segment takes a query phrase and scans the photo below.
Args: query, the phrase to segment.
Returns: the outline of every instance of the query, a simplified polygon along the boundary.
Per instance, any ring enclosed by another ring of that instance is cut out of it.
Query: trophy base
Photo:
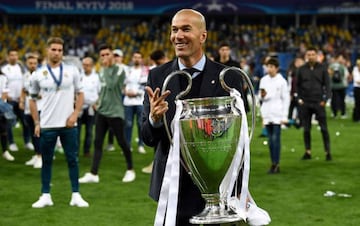
[[[199,214],[190,218],[189,222],[192,224],[214,224],[229,223],[242,221],[243,219],[239,216],[233,211],[224,209],[219,206],[213,206],[206,208]]]

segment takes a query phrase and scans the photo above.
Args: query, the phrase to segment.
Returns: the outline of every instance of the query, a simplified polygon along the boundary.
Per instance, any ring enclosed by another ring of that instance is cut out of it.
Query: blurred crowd
[[[19,55],[24,57],[24,53],[38,51],[43,55],[46,37],[53,36],[61,36],[65,41],[65,55],[72,55],[82,58],[86,56],[96,56],[96,49],[99,44],[104,43],[112,44],[116,48],[120,48],[126,53],[131,53],[138,50],[148,57],[153,49],[161,49],[165,51],[170,59],[174,56],[168,37],[170,30],[168,23],[163,23],[159,21],[141,21],[133,24],[103,27],[93,34],[85,34],[79,29],[75,27],[63,24],[47,26],[41,25],[22,25],[12,26],[4,24],[0,26],[0,57],[5,57],[7,48],[15,48],[19,50]],[[297,28],[293,26],[286,27],[263,25],[259,24],[253,25],[230,24],[211,21],[208,24],[208,38],[205,48],[206,52],[210,55],[216,55],[219,42],[226,40],[230,41],[233,50],[232,54],[235,59],[239,59],[245,56],[248,61],[258,61],[258,56],[266,52],[275,52],[304,53],[306,46],[314,46],[328,55],[334,55],[340,51],[348,55],[353,55],[360,41],[358,34],[351,30],[342,28],[335,25],[305,25]],[[129,63],[132,57],[128,54],[124,56],[124,62]]]

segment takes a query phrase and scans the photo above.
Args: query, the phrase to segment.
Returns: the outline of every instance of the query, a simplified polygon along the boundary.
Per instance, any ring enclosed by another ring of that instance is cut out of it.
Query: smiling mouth
[[[187,46],[187,43],[177,43],[174,45],[178,48],[183,48]]]

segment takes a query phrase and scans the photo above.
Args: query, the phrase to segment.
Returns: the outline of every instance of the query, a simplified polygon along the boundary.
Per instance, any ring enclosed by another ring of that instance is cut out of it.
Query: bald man
[[[82,125],[85,124],[85,137],[83,145],[83,153],[85,157],[90,157],[90,150],[92,142],[94,121],[95,115],[95,104],[98,99],[100,90],[100,83],[98,74],[94,71],[94,62],[91,57],[87,57],[82,60],[82,69],[83,67],[82,77],[84,88],[83,87],[84,97],[84,102],[83,106],[82,111],[78,120],[78,134],[79,144],[80,146],[81,129]]]
[[[194,68],[199,72],[192,73],[192,88],[184,99],[195,98],[225,96],[230,95],[221,86],[219,80],[219,73],[225,66],[210,60],[204,53],[203,47],[207,37],[206,23],[203,15],[195,10],[187,9],[183,9],[176,13],[172,19],[171,28],[170,40],[175,50],[176,58],[171,61],[157,67],[150,71],[146,91],[142,121],[142,134],[144,141],[147,145],[155,147],[155,154],[150,189],[150,195],[154,200],[158,201],[170,145],[169,139],[163,123],[167,123],[170,129],[170,123],[173,119],[176,108],[175,103],[175,98],[181,90],[185,90],[187,83],[185,79],[178,77],[174,77],[168,85],[167,90],[164,94],[160,95],[160,90],[166,77],[173,71]],[[188,173],[181,167],[180,174],[177,216],[175,224],[180,226],[193,225],[189,223],[189,219],[193,216],[200,213],[205,208],[205,202],[199,190],[192,181]],[[241,83],[239,76],[235,77],[231,76],[226,78],[226,83],[240,91],[241,89]],[[168,122],[162,122],[164,113],[166,115]]]

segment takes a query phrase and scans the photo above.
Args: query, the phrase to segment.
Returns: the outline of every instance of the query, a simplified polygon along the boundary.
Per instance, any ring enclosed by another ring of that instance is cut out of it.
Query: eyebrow
[[[192,28],[192,26],[188,24],[184,25],[178,26],[175,25],[172,25],[172,28],[177,28],[181,29]]]
[[[64,49],[60,48],[52,47],[54,48],[49,48],[54,51],[54,50],[63,51],[63,50]]]

